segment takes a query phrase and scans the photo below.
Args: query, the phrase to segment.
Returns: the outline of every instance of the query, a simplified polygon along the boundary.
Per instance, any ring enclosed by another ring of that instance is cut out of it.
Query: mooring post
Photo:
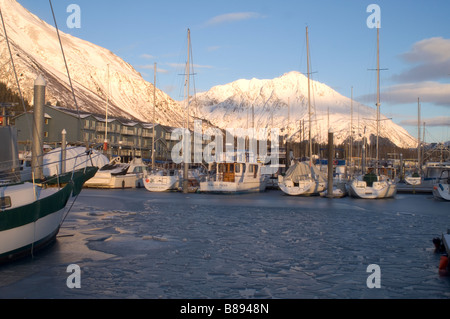
[[[61,174],[65,173],[66,171],[66,133],[67,133],[65,129],[63,129],[61,133],[62,134],[61,151]]]
[[[333,136],[333,132],[330,130],[328,134],[328,176],[327,193],[327,197],[332,198],[333,196],[333,163],[334,153]]]
[[[33,129],[32,162],[32,166],[35,179],[39,180],[43,178],[43,152],[44,140],[43,142],[44,134],[44,116],[45,94],[46,84],[45,80],[41,74],[36,79],[34,83],[34,105],[33,114],[34,122]]]

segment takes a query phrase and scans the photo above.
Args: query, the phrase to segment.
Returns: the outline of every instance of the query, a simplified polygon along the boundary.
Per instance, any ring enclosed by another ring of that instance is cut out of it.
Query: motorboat
[[[148,166],[143,163],[142,159],[138,158],[134,158],[130,163],[122,163],[120,157],[114,157],[108,164],[99,169],[95,176],[85,183],[85,187],[92,188],[119,189],[117,188],[137,188],[144,187],[144,179],[148,171]]]
[[[200,182],[200,186],[199,191],[209,193],[236,193],[259,192],[265,191],[268,179],[268,175],[262,173],[263,164],[258,162],[254,163],[248,162],[236,162],[229,163],[215,163],[209,164],[208,175],[205,181]]]
[[[435,198],[443,200],[450,201],[450,169],[447,169],[442,171],[440,176],[438,180],[434,186],[433,187],[433,191],[432,191]]]
[[[20,177],[20,171],[14,163],[19,163],[17,149],[17,143],[14,138],[16,131],[10,127],[0,127],[0,139],[2,143],[3,154],[9,154],[12,160],[4,162],[2,156],[2,162],[12,166],[7,170],[3,164],[0,176],[0,263],[9,262],[21,257],[32,255],[39,250],[47,246],[55,240],[64,219],[68,212],[67,205],[70,198],[79,194],[85,181],[92,177],[98,169],[97,167],[87,167],[71,172],[71,183],[66,183],[64,187],[47,187],[47,183],[21,182]]]
[[[182,177],[180,173],[179,169],[162,169],[151,172],[144,179],[144,186],[148,191],[155,192],[162,192],[166,191],[177,190],[181,183]]]

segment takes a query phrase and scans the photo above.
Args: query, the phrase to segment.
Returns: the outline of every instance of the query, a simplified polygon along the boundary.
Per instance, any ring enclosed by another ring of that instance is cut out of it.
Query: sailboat
[[[35,119],[33,127],[33,179],[30,183],[21,181],[17,137],[17,129],[11,126],[0,127],[0,138],[2,147],[0,167],[0,263],[10,262],[19,258],[32,255],[39,250],[47,246],[55,240],[61,226],[70,209],[66,209],[69,199],[80,194],[84,182],[93,176],[99,168],[91,166],[72,171],[70,181],[62,185],[56,182],[57,187],[48,187],[53,181],[43,179],[41,162],[42,158],[42,151],[43,131],[40,126],[44,121],[45,80],[40,76],[36,79],[35,88],[34,115]],[[21,92],[6,30],[2,12],[0,7],[0,16],[19,92],[24,109],[23,97]]]
[[[370,172],[366,174],[362,171],[362,175],[358,176],[351,181],[348,187],[350,195],[355,198],[370,199],[388,198],[396,196],[397,191],[397,187],[395,183],[392,179],[385,175],[380,174],[378,166],[379,162],[379,142],[378,144],[379,136],[380,108],[380,76],[379,53],[379,28],[377,28],[377,105],[377,135],[376,158],[377,159],[375,172]]]
[[[421,154],[420,127],[420,106],[419,97],[418,100],[418,149],[418,162],[417,171],[413,172],[405,177],[405,183],[409,185],[414,185],[412,186],[420,185],[422,182],[422,178],[420,174],[421,170]]]
[[[309,163],[301,162],[297,162],[289,168],[285,175],[286,176],[278,176],[278,185],[283,192],[289,195],[318,195],[326,189],[327,184],[326,179],[320,171],[313,166],[312,157],[311,121],[311,108],[310,85],[310,73],[309,66],[310,68],[309,55],[309,42],[308,27],[306,27],[307,61],[308,85],[308,98],[309,120],[309,154],[310,156]]]

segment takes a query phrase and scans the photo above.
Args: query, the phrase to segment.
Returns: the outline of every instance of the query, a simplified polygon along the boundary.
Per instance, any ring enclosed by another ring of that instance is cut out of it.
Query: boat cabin
[[[217,180],[219,181],[235,183],[236,179],[240,180],[242,177],[251,178],[258,178],[258,173],[259,169],[257,164],[241,163],[218,163],[215,168],[217,169]]]

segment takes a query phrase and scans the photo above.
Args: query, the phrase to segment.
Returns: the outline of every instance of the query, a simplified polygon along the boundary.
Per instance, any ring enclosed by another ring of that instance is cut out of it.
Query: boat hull
[[[292,181],[283,182],[279,182],[279,188],[286,194],[292,196],[306,196],[317,195],[324,191],[326,187],[326,183],[320,183],[313,180],[309,180],[305,181],[301,181],[295,185]]]
[[[6,186],[0,188],[0,196],[3,198],[10,198],[11,207],[2,207],[0,213],[0,263],[10,262],[23,257],[31,255],[43,248],[55,240],[67,211],[66,206],[71,196],[78,196],[84,182],[95,174],[98,168],[87,168],[75,172],[73,176],[73,180],[60,189],[56,188],[47,188],[43,189],[30,183]]]
[[[143,186],[143,176],[137,176],[134,174],[120,175],[116,176],[108,174],[103,175],[99,174],[95,176],[83,185],[88,188],[102,188],[109,189],[132,188],[139,188]]]
[[[449,201],[450,201],[450,188],[449,184],[444,184],[438,183],[440,184],[436,184],[433,188],[433,196],[438,199]]]
[[[367,186],[367,183],[365,181],[353,180],[349,186],[349,192],[352,197],[356,198],[369,199],[373,199],[390,198],[395,196],[397,192],[397,188],[395,184],[386,182],[374,182],[372,186]]]
[[[144,179],[144,186],[148,191],[153,192],[163,192],[173,190],[177,190],[180,185],[179,178],[178,176],[167,176],[151,175]]]
[[[262,181],[233,182],[217,181],[211,181],[201,182],[199,187],[200,192],[215,193],[244,193],[261,192],[265,191],[266,187],[266,180]]]

